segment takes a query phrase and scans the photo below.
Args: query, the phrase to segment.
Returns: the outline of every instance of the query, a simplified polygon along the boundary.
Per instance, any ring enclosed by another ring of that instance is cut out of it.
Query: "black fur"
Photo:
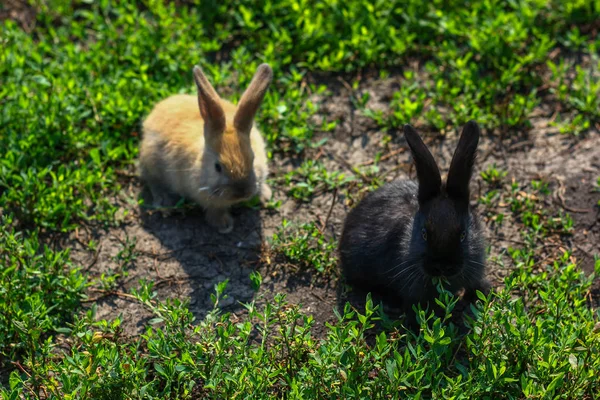
[[[348,283],[378,294],[410,313],[413,304],[420,303],[424,305],[435,298],[438,294],[431,278],[435,276],[443,277],[449,282],[448,290],[456,292],[464,288],[471,300],[475,290],[488,291],[488,285],[485,279],[485,243],[479,220],[469,205],[469,181],[471,177],[479,136],[479,128],[475,122],[469,122],[464,129],[449,169],[447,186],[442,184],[438,167],[426,146],[412,127],[405,124],[404,132],[416,165],[418,181],[396,181],[388,184],[368,195],[347,216],[341,238],[339,248],[342,271]]]

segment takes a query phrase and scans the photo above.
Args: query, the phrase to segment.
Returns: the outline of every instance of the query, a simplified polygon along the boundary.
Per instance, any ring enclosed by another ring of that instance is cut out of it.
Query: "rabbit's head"
[[[430,152],[415,130],[409,125],[404,125],[404,133],[414,159],[418,180],[418,196],[419,210],[414,217],[409,248],[410,257],[416,259],[421,263],[424,273],[430,276],[438,276],[449,278],[460,276],[466,279],[476,271],[483,270],[483,248],[481,234],[477,219],[471,212],[469,204],[469,184],[475,159],[480,134],[479,127],[474,121],[470,121],[465,126],[452,159],[446,182],[442,183],[438,167]]]
[[[262,64],[258,68],[249,86],[242,96],[236,108],[224,103],[199,67],[195,66],[193,70],[195,80],[198,91],[198,100],[200,113],[204,121],[204,130],[205,146],[202,161],[202,186],[198,190],[207,192],[211,197],[232,202],[241,201],[250,198],[258,192],[258,182],[253,168],[254,154],[252,150],[250,133],[254,125],[254,118],[272,79],[272,71],[268,64]]]

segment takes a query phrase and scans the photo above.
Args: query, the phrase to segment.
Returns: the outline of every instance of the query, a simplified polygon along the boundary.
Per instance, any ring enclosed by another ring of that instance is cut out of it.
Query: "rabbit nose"
[[[439,264],[434,264],[432,270],[433,268],[433,275],[436,276],[442,276],[444,271],[444,269],[443,265]]]
[[[444,270],[444,269],[443,265],[433,262],[435,263],[429,263],[425,268],[427,273],[431,276],[437,277],[441,276]]]

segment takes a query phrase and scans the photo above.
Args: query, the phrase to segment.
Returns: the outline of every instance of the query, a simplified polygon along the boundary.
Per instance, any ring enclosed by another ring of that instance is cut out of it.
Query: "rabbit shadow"
[[[228,280],[224,294],[228,296],[220,300],[218,306],[224,312],[235,312],[242,309],[240,302],[249,302],[255,294],[249,276],[258,263],[262,244],[262,224],[259,209],[241,206],[232,208],[231,212],[235,222],[233,232],[224,235],[206,223],[204,211],[198,206],[185,203],[184,207],[172,209],[167,215],[143,205],[140,206],[142,228],[157,239],[163,248],[162,255],[154,260],[159,264],[161,276],[158,281],[166,282],[166,290],[184,283],[189,289],[182,297],[189,297],[190,302],[189,309],[198,320],[203,318],[215,307],[211,295],[215,295],[215,286],[223,281]],[[150,204],[151,195],[146,187],[140,194],[145,204]],[[172,297],[166,292],[166,297]]]

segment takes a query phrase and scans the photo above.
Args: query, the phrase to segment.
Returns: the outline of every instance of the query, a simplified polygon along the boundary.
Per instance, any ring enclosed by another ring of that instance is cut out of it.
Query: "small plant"
[[[322,232],[318,229],[314,223],[309,223],[295,226],[284,220],[281,228],[278,233],[274,234],[271,240],[273,250],[284,255],[289,262],[299,267],[304,267],[313,268],[320,273],[333,273],[337,264],[336,249],[337,251],[337,244],[334,240],[326,238]]]
[[[0,389],[3,398],[45,389],[48,398],[129,396],[142,392],[159,398],[231,398],[237,394],[244,397],[279,398],[283,394],[302,394],[302,398],[344,397],[345,393],[402,393],[411,397],[424,396],[431,398],[449,395],[467,398],[518,396],[580,398],[593,397],[597,388],[596,370],[600,367],[597,314],[585,304],[594,276],[587,277],[570,262],[570,253],[566,252],[551,261],[538,273],[532,273],[532,247],[510,251],[516,269],[504,280],[505,286],[487,296],[478,293],[479,300],[464,317],[469,331],[461,337],[452,317],[459,299],[441,289],[436,304],[442,310],[441,315],[416,307],[422,328],[418,335],[407,332],[397,325],[386,331],[376,329],[376,324],[388,319],[368,295],[362,312],[347,304],[337,313],[337,321],[327,325],[323,339],[313,338],[314,320],[279,294],[270,302],[252,302],[245,304],[246,314],[233,321],[217,307],[226,289],[226,282],[215,286],[214,307],[202,320],[196,322],[186,303],[179,300],[157,301],[151,282],[143,282],[131,294],[154,314],[142,336],[135,342],[125,341],[120,332],[120,319],[96,322],[93,308],[60,331],[71,334],[71,347],[55,350],[64,356],[48,357],[44,363],[26,363],[31,374],[11,373],[9,387]]]
[[[567,78],[569,70],[573,69],[562,61],[558,64],[549,61],[548,65],[552,73],[553,81],[557,83],[553,90],[560,101],[571,111],[571,115],[567,115],[559,116],[553,124],[560,128],[561,133],[569,133],[574,135],[578,135],[582,132],[587,130],[596,122],[600,121],[600,78],[598,78],[598,71],[600,68],[600,63],[594,51],[592,51],[593,56],[591,65],[589,69],[583,69],[580,65],[575,65],[575,75],[573,79]],[[571,35],[570,39],[576,41],[579,47],[579,40],[575,40],[576,35]]]
[[[10,365],[10,360],[18,360],[25,356],[35,363],[43,363],[47,361],[50,339],[71,317],[78,308],[83,297],[83,292],[87,283],[80,271],[70,264],[68,250],[55,251],[40,243],[37,233],[33,232],[28,234],[15,231],[12,225],[14,220],[9,216],[0,217],[0,367],[5,368]]]
[[[507,171],[499,170],[495,164],[491,165],[485,170],[481,172],[481,176],[483,180],[491,186],[498,187],[507,174]]]
[[[339,171],[329,172],[322,163],[311,160],[307,160],[298,168],[286,174],[284,178],[286,186],[289,187],[288,195],[298,200],[309,201],[312,197],[321,192],[328,191],[341,187],[356,179],[351,176],[347,176]]]

